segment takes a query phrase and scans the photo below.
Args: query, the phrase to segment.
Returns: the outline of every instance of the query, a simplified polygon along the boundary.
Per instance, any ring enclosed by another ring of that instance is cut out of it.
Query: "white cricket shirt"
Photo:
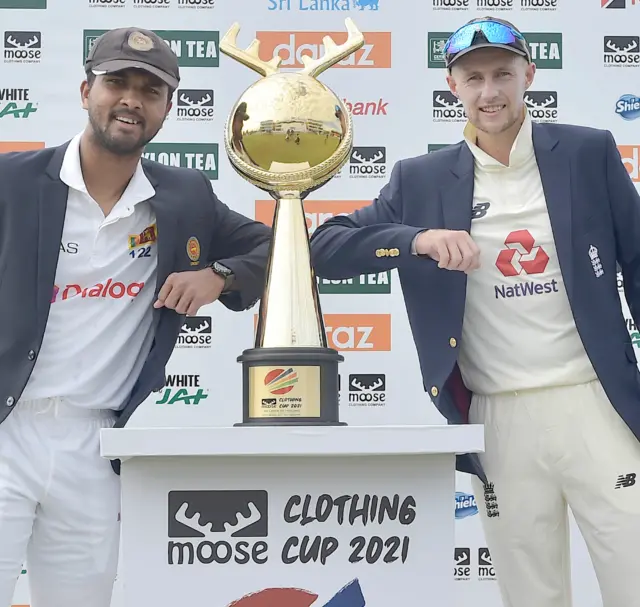
[[[583,383],[597,378],[577,331],[563,282],[532,140],[532,123],[528,112],[511,150],[509,166],[505,166],[477,147],[474,127],[468,124],[464,132],[465,140],[475,158],[475,170],[471,236],[480,248],[481,268],[468,276],[465,311],[459,357],[459,366],[466,386],[474,393],[487,394]]]
[[[121,409],[135,382],[152,344],[152,310],[157,268],[157,233],[154,215],[148,201],[155,193],[140,164],[123,195],[107,217],[87,191],[82,174],[79,152],[80,134],[70,142],[61,167],[60,179],[69,186],[67,207],[50,311],[42,345],[32,374],[21,399],[25,400],[59,396],[80,407],[106,409]]]

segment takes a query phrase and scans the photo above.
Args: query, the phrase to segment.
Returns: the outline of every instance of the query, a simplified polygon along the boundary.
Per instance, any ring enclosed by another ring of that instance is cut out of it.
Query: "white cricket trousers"
[[[26,557],[27,573],[30,583],[31,607],[109,607],[117,568],[119,537],[120,490],[119,481],[109,462],[99,455],[99,432],[101,428],[113,426],[114,412],[83,409],[71,406],[57,398],[16,403],[14,410],[0,426],[0,607],[11,606],[17,580]]]
[[[640,593],[635,582],[640,565],[640,476],[640,444],[610,403],[598,380],[583,385],[489,396],[475,396],[471,403],[470,422],[485,424],[485,451],[480,458],[494,493],[487,501],[482,482],[476,476],[472,478],[487,543],[492,559],[505,607],[572,607],[571,592],[568,505],[572,511],[589,551],[600,587],[604,607],[640,607]]]

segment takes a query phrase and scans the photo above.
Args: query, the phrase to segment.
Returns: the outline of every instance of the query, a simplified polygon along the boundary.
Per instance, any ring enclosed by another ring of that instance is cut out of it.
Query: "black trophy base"
[[[335,349],[310,347],[290,348],[256,348],[245,350],[237,360],[243,365],[243,421],[233,425],[237,427],[312,426],[347,426],[346,422],[339,421],[339,391],[338,364],[345,359]],[[295,406],[301,407],[297,415],[286,414],[293,412]],[[275,381],[269,382],[270,377],[276,375]],[[287,377],[295,377],[294,381],[287,381]],[[288,404],[297,400],[300,404]],[[311,413],[303,417],[304,412]]]

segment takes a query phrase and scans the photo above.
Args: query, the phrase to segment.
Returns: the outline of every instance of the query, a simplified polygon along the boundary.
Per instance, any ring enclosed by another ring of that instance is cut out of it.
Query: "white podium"
[[[204,428],[131,428],[102,430],[102,456],[122,459],[122,579],[125,607],[186,605],[217,607],[388,607],[399,605],[453,606],[455,454],[484,450],[483,426],[431,426]]]

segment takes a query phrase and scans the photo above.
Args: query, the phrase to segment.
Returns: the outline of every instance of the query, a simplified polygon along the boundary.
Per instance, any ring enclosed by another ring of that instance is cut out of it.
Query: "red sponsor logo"
[[[500,251],[496,261],[496,266],[504,276],[510,277],[519,275],[523,273],[530,275],[544,272],[549,261],[549,257],[542,247],[535,245],[535,240],[528,230],[518,230],[510,233],[504,241],[506,248]]]
[[[145,282],[135,282],[127,284],[117,281],[114,282],[111,278],[104,283],[98,283],[90,287],[83,287],[77,284],[69,284],[62,287],[54,285],[53,293],[51,303],[58,301],[62,301],[78,297],[95,299],[96,298],[111,299],[134,298],[141,292],[144,286]]]

